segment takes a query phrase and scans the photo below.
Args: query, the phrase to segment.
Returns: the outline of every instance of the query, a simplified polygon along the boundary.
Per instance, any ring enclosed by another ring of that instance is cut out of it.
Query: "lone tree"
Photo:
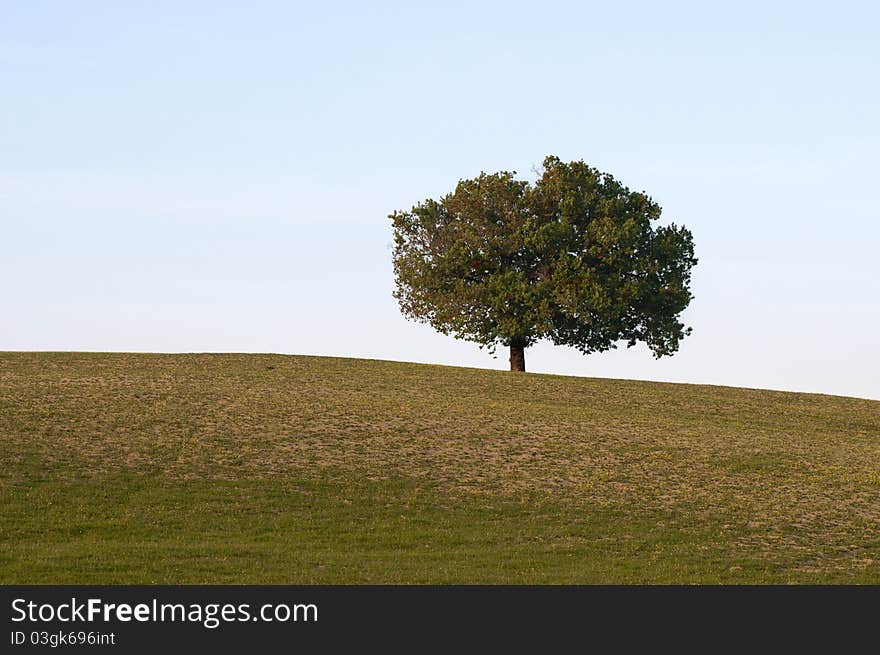
[[[476,342],[494,352],[498,344],[510,348],[510,370],[525,371],[524,350],[542,339],[577,348],[584,354],[616,348],[619,341],[646,343],[657,358],[675,353],[682,338],[692,332],[678,318],[692,298],[689,288],[691,268],[696,264],[691,233],[683,227],[651,225],[660,218],[661,208],[646,194],[631,191],[612,177],[580,161],[564,163],[552,155],[544,160],[542,175],[534,185],[514,179],[515,172],[500,172],[460,181],[453,192],[438,200],[428,199],[409,210],[391,213],[394,231],[393,259],[397,298],[404,316],[431,325],[441,333]]]

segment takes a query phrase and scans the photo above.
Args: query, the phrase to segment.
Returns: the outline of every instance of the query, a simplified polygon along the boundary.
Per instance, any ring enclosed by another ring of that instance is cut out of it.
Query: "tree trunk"
[[[525,372],[525,366],[524,349],[522,346],[511,344],[510,349],[510,370],[512,371]]]

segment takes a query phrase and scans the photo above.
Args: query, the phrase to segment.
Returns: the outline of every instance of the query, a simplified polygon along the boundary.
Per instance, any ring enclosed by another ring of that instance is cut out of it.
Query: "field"
[[[277,355],[0,353],[0,583],[880,583],[880,401],[732,388],[526,374],[364,360]]]

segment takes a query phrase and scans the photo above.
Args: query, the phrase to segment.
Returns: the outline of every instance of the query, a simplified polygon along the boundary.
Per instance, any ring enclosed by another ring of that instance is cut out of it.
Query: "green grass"
[[[563,377],[348,359],[265,355],[163,355],[0,352],[0,583],[880,583],[880,401],[718,387]]]

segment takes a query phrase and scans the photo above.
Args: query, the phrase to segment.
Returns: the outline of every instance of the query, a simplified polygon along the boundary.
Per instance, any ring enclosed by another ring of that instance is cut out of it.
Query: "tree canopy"
[[[427,199],[408,210],[391,213],[394,233],[393,261],[396,286],[394,294],[405,317],[429,324],[441,333],[472,341],[494,350],[499,345],[511,348],[511,370],[524,370],[524,349],[543,339],[578,349],[583,354],[644,342],[657,357],[673,354],[690,330],[679,319],[692,298],[689,288],[691,269],[696,263],[691,232],[674,224],[653,226],[660,218],[662,208],[644,193],[630,191],[613,177],[580,161],[566,163],[551,155],[544,160],[541,176],[534,184],[515,179],[515,172],[504,171],[459,181],[454,191],[437,200]]]

